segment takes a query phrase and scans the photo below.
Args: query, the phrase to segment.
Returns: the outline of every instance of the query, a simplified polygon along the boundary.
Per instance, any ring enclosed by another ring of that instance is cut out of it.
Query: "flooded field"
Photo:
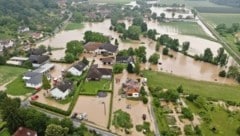
[[[171,52],[175,57],[172,59],[165,56],[161,57],[159,61],[163,62],[161,66],[153,66],[153,70],[160,70],[166,72],[172,72],[174,74],[197,80],[201,80],[225,83],[229,83],[231,84],[235,81],[227,79],[222,79],[218,77],[218,72],[222,69],[217,66],[212,65],[207,63],[194,61],[193,59],[183,55],[175,52]],[[123,41],[119,39],[119,34],[115,32],[109,30],[111,23],[109,19],[106,19],[105,21],[97,23],[84,23],[84,28],[79,30],[63,31],[57,34],[53,37],[39,44],[39,45],[43,44],[58,48],[60,47],[65,48],[67,42],[74,40],[83,40],[84,32],[90,30],[97,32],[103,33],[105,35],[110,36],[116,39],[118,39],[119,43],[119,50],[126,49],[130,48],[130,47],[134,48],[138,48],[140,46],[145,46],[147,53],[147,59],[155,52],[155,48],[156,42],[143,37],[142,36],[140,41]],[[189,54],[193,55],[198,54],[202,54],[206,48],[210,48],[215,56],[218,50],[221,46],[220,44],[212,41],[192,36],[187,36],[178,34],[178,32],[170,28],[162,27],[158,22],[152,21],[147,21],[149,29],[157,29],[158,33],[163,34],[167,33],[173,38],[177,38],[181,43],[185,41],[189,41],[190,45]],[[51,52],[54,54],[50,57],[53,59],[57,59],[58,60],[64,57],[64,50],[58,50]],[[108,66],[103,66],[100,61],[98,55],[97,57],[91,56],[87,57],[92,60],[95,59],[97,64],[99,64],[103,67],[110,67]],[[230,56],[228,66],[235,62],[233,60]],[[127,20],[121,20],[128,25],[131,23]],[[143,68],[148,68],[148,65],[143,65]]]
[[[79,97],[75,106],[72,112],[73,113],[87,113],[87,122],[100,126],[106,128],[108,123],[109,112],[110,106],[110,99],[111,95],[109,92],[108,95],[106,97],[102,98],[91,96],[79,96]]]

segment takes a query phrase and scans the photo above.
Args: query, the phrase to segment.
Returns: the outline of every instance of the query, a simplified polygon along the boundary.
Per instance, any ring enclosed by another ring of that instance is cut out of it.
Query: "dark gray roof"
[[[134,60],[132,56],[116,56],[116,62],[125,63],[134,62]]]
[[[46,51],[46,50],[39,48],[32,48],[29,50],[29,54],[32,55],[41,55],[45,53]]]
[[[73,66],[75,68],[80,71],[82,71],[87,65],[81,61],[79,62]]]
[[[41,64],[49,59],[49,56],[45,55],[30,55],[29,60],[33,63]]]
[[[57,87],[60,91],[64,92],[69,89],[72,89],[72,82],[67,80],[63,80],[65,81],[59,83],[57,86]]]
[[[30,71],[28,72],[27,72],[23,75],[26,77],[33,77],[39,74],[40,73]]]
[[[30,77],[32,78],[26,81],[26,82],[32,84],[36,85],[41,83],[42,81],[42,74],[39,73],[33,77]]]
[[[110,52],[116,52],[118,48],[118,46],[113,45],[110,43],[104,43],[98,48],[103,49],[104,49]]]
[[[112,69],[102,68],[97,68],[97,65],[93,65],[90,69],[88,73],[87,78],[95,78],[96,80],[96,78],[100,79],[102,75],[112,75]]]

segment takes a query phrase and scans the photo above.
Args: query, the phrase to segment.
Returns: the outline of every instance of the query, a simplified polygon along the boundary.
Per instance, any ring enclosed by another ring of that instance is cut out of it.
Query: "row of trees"
[[[109,37],[105,36],[101,33],[89,31],[87,31],[84,33],[84,37],[85,43],[90,42],[101,42],[102,43],[109,42]]]
[[[83,43],[79,41],[75,40],[73,41],[71,41],[67,43],[67,48],[65,52],[66,56],[65,54],[65,60],[67,63],[71,63],[74,62],[74,61],[79,59],[79,55],[83,53],[84,50]]]
[[[78,128],[74,128],[71,120],[67,118],[60,120],[56,118],[50,118],[43,113],[42,113],[30,108],[21,108],[20,105],[20,99],[16,98],[12,99],[8,97],[7,96],[5,92],[0,92],[0,100],[1,116],[3,120],[7,122],[7,126],[8,130],[12,133],[15,132],[18,127],[23,126],[31,129],[37,131],[38,135],[41,136],[64,136],[68,135],[71,136],[75,136],[84,135],[85,133],[89,133],[89,132],[85,126],[81,126]]]
[[[224,36],[227,32],[228,33],[232,34],[238,32],[240,29],[240,24],[238,23],[233,23],[231,27],[227,27],[226,24],[221,24],[217,25],[215,29],[219,32],[219,34]]]

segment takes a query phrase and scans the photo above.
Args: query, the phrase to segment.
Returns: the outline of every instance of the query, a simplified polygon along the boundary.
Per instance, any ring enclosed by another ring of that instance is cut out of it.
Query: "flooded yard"
[[[72,112],[73,113],[86,113],[87,115],[87,122],[94,124],[101,127],[106,128],[108,123],[110,108],[110,99],[111,95],[109,92],[106,97],[100,98],[101,97],[87,96],[79,96],[76,104]]]

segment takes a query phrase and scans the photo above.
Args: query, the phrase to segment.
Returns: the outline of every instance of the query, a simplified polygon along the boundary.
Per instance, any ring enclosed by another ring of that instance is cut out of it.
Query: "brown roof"
[[[99,59],[103,62],[109,63],[107,62],[113,62],[114,58],[115,57],[105,57],[107,58],[103,58]]]
[[[37,132],[27,128],[23,127],[19,127],[17,131],[12,135],[15,136],[37,136]]]
[[[103,43],[93,42],[89,42],[84,45],[85,50],[90,51],[94,51],[99,48],[102,44]]]

